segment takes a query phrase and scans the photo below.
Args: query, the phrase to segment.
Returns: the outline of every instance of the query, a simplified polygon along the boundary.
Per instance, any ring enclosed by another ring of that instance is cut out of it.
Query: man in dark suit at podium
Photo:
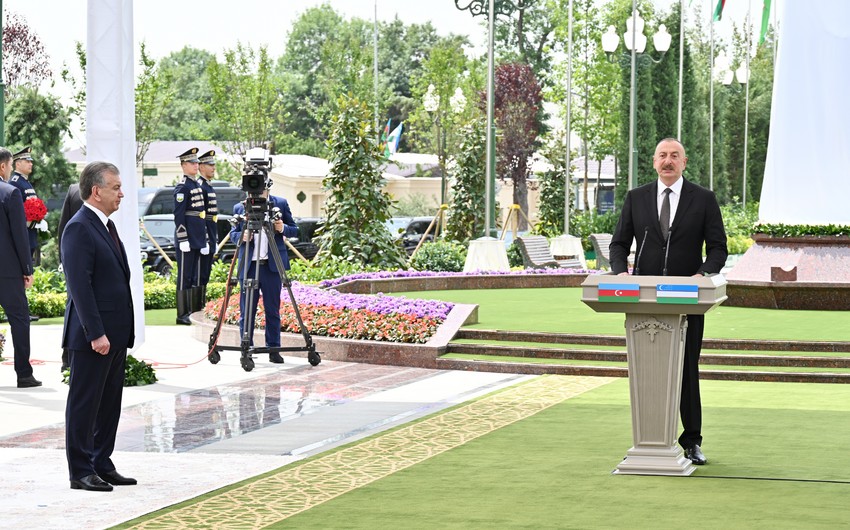
[[[682,175],[688,161],[683,146],[677,139],[666,138],[657,145],[653,161],[658,180],[629,191],[624,201],[619,221],[610,244],[610,261],[614,274],[628,275],[627,259],[633,239],[637,241],[634,275],[700,276],[720,272],[727,258],[727,241],[720,208],[713,192],[687,180]],[[683,431],[678,441],[685,451],[685,456],[698,466],[707,463],[700,447],[702,443],[701,428],[702,423],[698,365],[704,329],[704,315],[688,315],[680,407]],[[706,250],[705,261],[702,255],[703,243]]]

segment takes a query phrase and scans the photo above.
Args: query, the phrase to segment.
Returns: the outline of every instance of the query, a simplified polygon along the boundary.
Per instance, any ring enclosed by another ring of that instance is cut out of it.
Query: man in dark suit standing
[[[659,180],[629,191],[625,199],[619,221],[610,244],[610,258],[612,270],[615,274],[628,274],[627,262],[633,238],[637,241],[635,274],[645,275],[700,276],[720,272],[728,255],[726,236],[720,209],[714,193],[685,179],[682,175],[687,163],[684,147],[677,139],[666,138],[657,145],[653,161]],[[700,447],[702,443],[701,428],[702,423],[698,365],[704,329],[704,315],[688,315],[680,407],[683,431],[678,441],[685,451],[685,456],[697,465],[705,464],[707,460]],[[701,257],[704,243],[706,251],[706,258]]]
[[[9,321],[13,340],[14,360],[18,388],[25,388],[41,386],[41,382],[35,379],[30,361],[30,317],[25,290],[31,286],[33,281],[33,267],[28,238],[23,203],[20,190],[8,183],[12,172],[12,153],[4,148],[0,148],[0,214],[0,293],[0,305],[4,310]]]
[[[106,162],[92,162],[85,167],[80,176],[80,192],[84,205],[67,224],[64,231],[61,251],[69,297],[66,308],[63,346],[69,349],[71,373],[66,408],[66,453],[69,465],[71,488],[95,491],[111,491],[114,485],[135,485],[137,480],[120,475],[111,460],[120,416],[127,349],[134,345],[134,316],[130,280],[130,270],[126,253],[115,226],[108,216],[118,210],[123,195],[118,167]]]
[[[58,226],[57,241],[57,245],[61,250],[62,235],[65,227],[70,220],[82,206],[83,202],[81,197],[78,182],[70,185],[64,200]],[[63,348],[61,371],[63,372],[69,368],[68,352],[68,348]],[[61,263],[61,251],[60,253],[60,265]]]
[[[239,329],[242,336],[246,315],[256,315],[258,296],[253,296],[252,308],[246,308],[246,290],[242,284],[246,276],[245,267],[247,266],[247,278],[254,278],[256,269],[259,265],[259,289],[263,296],[266,320],[265,324],[265,339],[267,347],[279,347],[281,330],[280,323],[280,303],[282,284],[280,272],[269,250],[269,243],[264,230],[253,235],[251,231],[244,230],[245,224],[244,219],[232,228],[230,234],[231,241],[239,246],[238,254],[239,266],[237,270],[241,288]],[[273,218],[272,225],[274,232],[274,243],[281,257],[285,270],[290,268],[288,255],[284,237],[298,237],[298,227],[293,218],[287,201],[281,197],[271,196],[266,189],[262,195],[268,199],[268,206]],[[242,202],[234,206],[234,217],[244,216],[245,207]],[[279,352],[273,352],[269,354],[271,363],[284,363]],[[252,317],[250,335],[252,339],[254,329]],[[240,245],[240,240],[245,243]]]

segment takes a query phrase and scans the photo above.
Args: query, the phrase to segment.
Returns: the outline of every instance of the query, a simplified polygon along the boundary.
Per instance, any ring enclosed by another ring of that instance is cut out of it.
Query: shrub
[[[176,285],[168,281],[162,280],[144,284],[145,309],[164,309],[176,307]]]
[[[507,250],[507,255],[510,268],[519,267],[523,267],[524,264],[521,251],[515,240],[510,245]]]
[[[423,245],[419,250],[411,259],[410,266],[417,270],[456,272],[462,271],[466,260],[467,248],[463,245],[459,243],[448,241],[436,241],[432,243]]]
[[[226,262],[218,260],[213,263],[208,286],[208,293],[209,291],[209,284],[216,283],[224,283],[230,270],[230,262]],[[237,274],[236,268],[234,266],[234,275]]]
[[[300,260],[295,260],[291,261],[291,268],[288,274],[291,280],[303,283],[317,283],[323,280],[336,278],[342,276],[363,272],[375,271],[380,270],[378,267],[358,265],[333,256],[327,256],[311,263]]]
[[[155,372],[151,364],[138,360],[128,353],[126,360],[125,367],[125,377],[123,386],[139,386],[156,383],[157,379]],[[70,374],[70,369],[66,369],[63,373],[62,383],[69,384]]]
[[[225,295],[226,284],[224,281],[218,282],[214,282],[211,280],[207,287],[206,296],[207,300],[212,300],[216,299],[221,298]],[[232,295],[238,295],[240,290],[239,285],[235,285],[232,291]]]
[[[65,290],[61,292],[38,292],[28,293],[28,297],[30,314],[45,318],[57,317],[64,315],[67,298]]]
[[[742,254],[746,252],[754,242],[750,237],[742,235],[733,235],[727,237],[727,246],[729,254]]]
[[[33,284],[27,293],[64,293],[66,289],[64,275],[55,270],[51,270],[40,267],[35,267],[33,275]]]

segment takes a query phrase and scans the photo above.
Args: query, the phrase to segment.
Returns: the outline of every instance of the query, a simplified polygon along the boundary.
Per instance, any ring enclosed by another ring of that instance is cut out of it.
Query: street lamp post
[[[723,51],[717,58],[715,64],[722,66],[724,68],[720,72],[721,82],[727,86],[731,84],[734,76],[738,83],[745,86],[745,111],[744,134],[743,171],[742,180],[742,204],[746,207],[747,197],[748,131],[749,95],[749,55],[746,56],[746,62],[742,64],[733,72],[730,68],[729,60]]]
[[[631,60],[630,87],[629,151],[628,189],[633,189],[637,184],[635,170],[637,153],[635,146],[636,122],[636,60],[638,55],[643,55],[646,47],[647,37],[643,34],[645,24],[636,8],[636,0],[633,0],[632,16],[626,21],[626,31],[623,37],[624,44],[630,52]],[[671,37],[666,28],[662,23],[653,38],[655,50],[662,55],[657,59],[647,56],[655,63],[659,63],[669,49],[671,42]],[[602,37],[603,50],[608,54],[609,60],[613,60],[613,56],[619,45],[620,38],[616,32],[616,28],[612,25]]]
[[[441,186],[440,195],[441,205],[447,204],[446,165],[446,133],[443,127],[442,121],[444,112],[441,108],[441,99],[434,85],[430,84],[426,93],[423,97],[423,108],[431,115],[437,130],[437,140],[436,138],[438,160],[441,176]],[[466,98],[461,88],[459,87],[455,89],[453,96],[449,100],[449,106],[452,112],[456,114],[462,112],[466,104]]]
[[[488,70],[487,93],[487,136],[486,141],[487,161],[486,165],[485,198],[486,202],[484,236],[490,236],[495,235],[495,166],[496,156],[495,143],[494,100],[495,75],[494,42],[495,18],[497,14],[509,15],[518,7],[512,0],[455,0],[455,7],[460,11],[468,10],[473,17],[488,14]],[[520,5],[527,0],[517,0]]]

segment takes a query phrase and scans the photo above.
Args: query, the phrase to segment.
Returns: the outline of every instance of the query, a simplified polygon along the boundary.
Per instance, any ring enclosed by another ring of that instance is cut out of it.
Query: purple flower
[[[329,306],[338,309],[363,309],[373,311],[380,314],[407,314],[419,317],[428,317],[445,320],[454,305],[448,302],[387,296],[380,293],[375,295],[344,294],[332,289],[327,290],[316,287],[293,282],[292,289],[297,303],[316,306]],[[284,303],[289,297],[282,292]]]

